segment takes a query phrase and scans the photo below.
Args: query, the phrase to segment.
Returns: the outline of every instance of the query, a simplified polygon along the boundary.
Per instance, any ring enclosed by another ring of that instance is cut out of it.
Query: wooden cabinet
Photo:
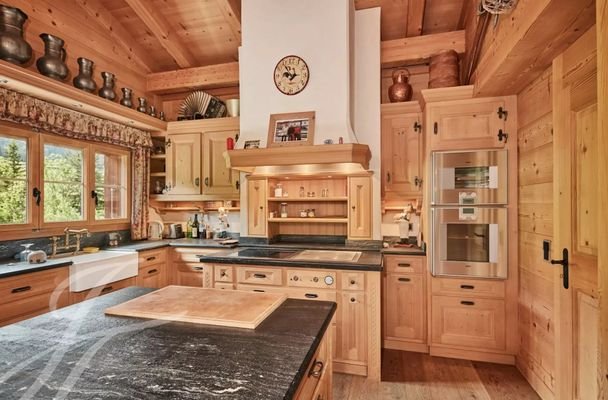
[[[230,129],[226,130],[220,130],[203,134],[202,141],[203,171],[203,194],[212,195],[226,195],[230,197],[238,196],[239,192],[239,173],[228,168],[224,156],[226,149],[226,140],[230,137],[234,138],[238,133],[238,129]]]
[[[295,394],[294,399],[299,400],[329,400],[333,399],[332,386],[333,365],[331,347],[333,330],[327,329],[312,360],[309,365]]]
[[[338,308],[336,312],[336,338],[334,352],[335,359],[351,365],[356,368],[357,365],[364,366],[367,359],[367,337],[366,304],[365,293],[349,292],[345,292],[338,293]]]
[[[266,204],[267,182],[265,179],[250,179],[248,181],[248,199],[247,203],[248,217],[248,235],[266,237],[267,235],[267,213]]]
[[[213,269],[211,265],[200,263],[177,263],[175,266],[175,284],[182,286],[204,287],[208,288],[212,287],[212,277]]]
[[[69,305],[69,280],[69,268],[57,268],[49,270],[31,273],[0,279],[0,327],[42,314]]]
[[[383,199],[398,199],[404,196],[410,197],[418,197],[422,196],[423,159],[422,113],[418,102],[413,102],[386,104],[382,104],[381,139],[381,162]]]
[[[149,288],[162,288],[168,284],[167,257],[167,249],[156,249],[139,253],[139,269],[138,276],[136,280],[136,285]]]
[[[166,171],[167,175],[167,184],[170,188],[170,194],[174,195],[189,194],[201,194],[201,133],[169,133],[167,137]]]
[[[75,304],[87,300],[108,294],[119,290],[125,288],[133,286],[136,284],[136,278],[133,277],[114,282],[87,290],[80,292],[70,292],[70,304]]]
[[[371,178],[368,176],[352,176],[348,178],[349,191],[348,189],[349,196],[348,205],[349,212],[348,225],[348,238],[356,240],[368,239],[372,239],[372,222],[371,207],[372,197]]]

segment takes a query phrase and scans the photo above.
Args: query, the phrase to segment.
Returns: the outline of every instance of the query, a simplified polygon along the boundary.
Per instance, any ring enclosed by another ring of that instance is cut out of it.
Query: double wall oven
[[[507,191],[508,187],[507,170],[507,150],[476,150],[474,151],[442,152],[432,153],[431,162],[432,171],[431,218],[432,274],[438,276],[462,276],[507,279]]]

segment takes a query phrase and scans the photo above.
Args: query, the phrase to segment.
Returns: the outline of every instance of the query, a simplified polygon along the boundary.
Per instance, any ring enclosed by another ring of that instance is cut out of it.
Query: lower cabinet
[[[333,398],[332,389],[332,377],[333,371],[332,366],[333,364],[331,350],[332,337],[333,333],[331,329],[328,329],[325,334],[312,360],[307,369],[294,397],[297,400],[330,400]]]
[[[70,292],[69,296],[70,300],[70,304],[74,304],[90,299],[94,298],[114,292],[118,290],[132,286],[136,285],[136,278],[134,277],[103,285],[99,286],[91,289],[80,292]]]
[[[168,284],[167,249],[155,249],[139,253],[139,270],[135,285],[148,288],[162,288]]]
[[[175,284],[182,286],[205,287],[212,287],[212,266],[201,263],[174,263],[175,277]]]
[[[365,293],[359,293],[341,292],[338,296],[338,307],[336,313],[336,337],[334,349],[334,356],[336,361],[346,363],[348,366],[344,372],[350,372],[364,375],[367,358],[367,330]]]

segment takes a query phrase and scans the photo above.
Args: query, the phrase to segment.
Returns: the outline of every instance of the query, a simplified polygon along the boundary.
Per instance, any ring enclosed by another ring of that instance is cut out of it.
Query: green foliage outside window
[[[26,161],[27,153],[25,140],[21,140],[0,138],[0,224],[18,224],[27,222],[27,172]]]

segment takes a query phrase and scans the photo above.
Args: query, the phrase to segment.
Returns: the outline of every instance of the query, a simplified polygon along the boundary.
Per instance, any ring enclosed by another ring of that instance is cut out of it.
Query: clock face
[[[305,61],[301,57],[291,55],[283,58],[277,64],[274,71],[274,81],[278,90],[287,95],[295,95],[302,91],[308,83],[309,79],[309,70]]]

